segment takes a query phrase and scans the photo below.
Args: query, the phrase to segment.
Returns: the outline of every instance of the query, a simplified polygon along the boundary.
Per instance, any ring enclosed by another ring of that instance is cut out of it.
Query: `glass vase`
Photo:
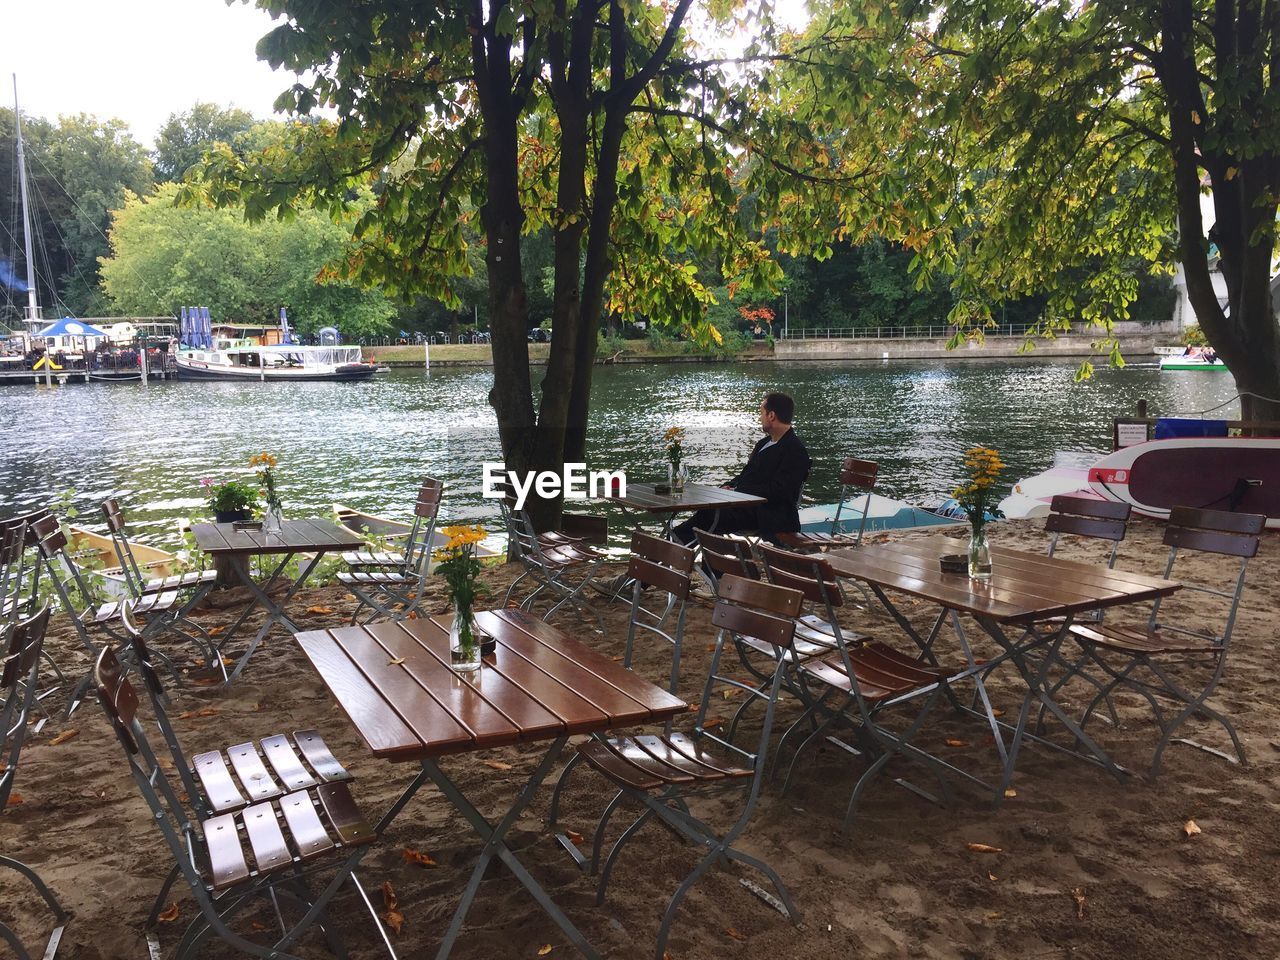
[[[464,674],[476,671],[481,664],[480,634],[473,614],[469,611],[459,611],[455,614],[450,630],[451,667],[456,671]]]
[[[679,494],[683,492],[688,476],[687,466],[682,462],[677,465],[668,465],[668,473],[669,485],[673,493]]]
[[[992,566],[990,550],[984,525],[976,525],[971,528],[971,534],[968,546],[968,572],[971,580],[986,581],[990,579],[992,574]]]
[[[263,532],[269,535],[280,535],[283,521],[281,504],[269,504],[263,519]]]

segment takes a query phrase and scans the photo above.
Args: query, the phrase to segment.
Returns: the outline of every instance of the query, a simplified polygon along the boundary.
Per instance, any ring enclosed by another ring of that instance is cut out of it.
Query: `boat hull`
[[[1183,506],[1264,514],[1269,528],[1280,529],[1280,438],[1182,438],[1152,441],[1123,448],[1101,459],[1088,471],[1089,488],[1104,498],[1130,504],[1140,514],[1167,520],[1172,507]],[[1241,481],[1261,481],[1255,485]]]
[[[351,364],[338,367],[332,371],[309,371],[305,368],[275,369],[269,367],[262,369],[248,368],[238,369],[231,367],[202,364],[198,361],[190,361],[179,358],[177,365],[178,379],[257,382],[358,381],[372,379],[377,369],[369,364]]]
[[[80,527],[70,526],[68,530],[68,546],[74,558],[93,560],[89,574],[99,581],[107,594],[114,599],[124,598],[128,593],[127,585],[110,537],[101,535]],[[175,573],[179,564],[177,557],[161,549],[130,541],[132,553],[144,576],[150,578],[168,577]]]
[[[339,525],[357,536],[364,537],[376,537],[385,542],[393,549],[403,549],[405,539],[411,531],[411,524],[361,512],[339,503],[333,503],[332,507]],[[433,532],[432,549],[437,550],[444,548],[450,539],[438,528]],[[482,558],[498,556],[501,552],[484,543],[477,545],[476,556]]]
[[[1166,357],[1160,361],[1160,368],[1161,372],[1174,371],[1213,372],[1225,372],[1229,369],[1221,359],[1210,362],[1194,357],[1176,356],[1178,357]]]
[[[940,516],[928,510],[910,504],[873,494],[865,528],[866,533],[953,524],[955,520]],[[821,533],[856,534],[862,521],[865,495],[848,501],[841,511],[838,530],[832,530],[837,504],[822,504],[804,507],[799,511],[800,533]]]

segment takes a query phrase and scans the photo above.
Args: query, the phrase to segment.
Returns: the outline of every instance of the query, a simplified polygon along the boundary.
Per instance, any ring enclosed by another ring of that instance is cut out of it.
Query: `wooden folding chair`
[[[714,591],[717,587],[719,579],[723,576],[730,575],[752,580],[761,580],[761,572],[749,542],[739,537],[726,536],[695,528],[694,533],[700,550],[702,568]]]
[[[759,548],[772,583],[800,591],[808,601],[825,610],[825,622],[830,630],[826,651],[817,647],[797,664],[798,688],[806,693],[806,713],[789,728],[777,747],[780,760],[784,745],[807,724],[812,731],[795,751],[784,784],[784,793],[789,789],[801,758],[809,748],[825,741],[869,762],[850,795],[842,828],[848,830],[860,797],[886,764],[897,755],[921,763],[937,778],[945,798],[951,794],[943,772],[949,771],[974,780],[970,775],[914,746],[911,742],[951,678],[946,671],[921,662],[867,636],[842,631],[835,612],[844,600],[829,561],[824,556],[783,551],[762,544]],[[911,702],[917,710],[902,731],[889,728],[880,715]],[[832,735],[833,729],[847,725],[855,736],[852,745]],[[901,778],[896,782],[931,800],[938,799]]]
[[[815,551],[841,547],[859,546],[867,525],[871,500],[878,474],[878,463],[846,456],[842,461],[839,477],[841,490],[829,531],[825,533],[779,533],[778,540],[784,547],[804,551]],[[860,495],[862,499],[861,510],[853,503]],[[841,520],[848,506],[849,519]],[[851,528],[857,523],[856,534]]]
[[[705,873],[722,858],[753,866],[768,878],[792,923],[800,917],[780,877],[768,864],[739,850],[734,844],[750,822],[762,786],[777,703],[787,665],[780,656],[771,683],[764,692],[720,672],[727,638],[747,638],[784,647],[790,643],[803,597],[797,591],[727,575],[720,580],[720,597],[713,610],[711,623],[720,629],[696,719],[689,735],[671,731],[670,724],[661,736],[597,737],[579,749],[579,755],[620,791],[604,810],[593,848],[593,871],[598,864],[603,831],[614,810],[626,799],[643,806],[643,813],[618,837],[601,869],[597,900],[603,903],[609,879],[623,848],[653,816],[703,852],[696,865],[674,892],[661,921],[654,953],[656,960],[662,960],[671,927],[683,898]],[[765,709],[759,739],[754,750],[743,749],[708,729],[707,712],[713,697],[726,685],[764,701]],[[719,794],[736,789],[746,795],[738,816],[724,833],[693,815],[686,800],[709,793]]]
[[[38,676],[42,647],[49,619],[49,610],[46,605],[35,616],[14,625],[0,651],[5,651],[0,664],[0,816],[4,815],[17,776],[20,757],[28,730],[28,723],[37,698]],[[53,893],[32,868],[12,857],[0,855],[0,867],[14,870],[29,881],[55,917],[55,926],[41,955],[46,960],[53,960],[69,917]],[[7,942],[19,960],[30,960],[31,955],[11,928],[0,921],[0,941]]]
[[[1207,705],[1224,672],[1234,625],[1243,591],[1249,559],[1256,555],[1266,520],[1262,515],[1179,507],[1172,509],[1162,542],[1170,548],[1164,572],[1166,580],[1173,576],[1178,558],[1185,552],[1237,557],[1240,561],[1231,592],[1183,581],[1183,588],[1230,601],[1221,634],[1171,624],[1160,617],[1161,599],[1156,600],[1144,625],[1110,621],[1074,626],[1070,631],[1084,655],[1066,679],[1093,669],[1091,681],[1101,689],[1084,712],[1081,724],[1082,730],[1101,703],[1120,690],[1136,692],[1148,702],[1161,733],[1151,761],[1150,777],[1158,776],[1165,748],[1172,742],[1189,745],[1235,762],[1227,753],[1175,735],[1186,721],[1197,713],[1219,723],[1228,734],[1240,764],[1246,764],[1245,751],[1229,718]],[[1201,688],[1188,687],[1183,677],[1197,669],[1208,674]],[[1172,717],[1161,708],[1160,700],[1173,705]]]
[[[314,925],[321,929],[334,955],[346,956],[326,908],[348,881],[359,893],[391,957],[395,956],[385,930],[354,869],[378,837],[360,812],[344,780],[324,781],[319,769],[327,760],[307,771],[284,737],[263,739],[260,746],[284,786],[275,785],[253,743],[228,748],[226,753],[245,793],[235,785],[220,751],[194,757],[194,775],[172,732],[160,697],[152,697],[156,720],[164,733],[181,790],[176,788],[148,740],[139,715],[139,699],[109,646],[99,653],[93,672],[100,702],[124,750],[128,766],[175,861],[153,907],[147,924],[153,955],[159,956],[154,926],[174,881],[182,876],[199,910],[185,931],[175,955],[180,960],[195,956],[212,935],[247,955],[283,960],[297,957],[290,949]],[[237,915],[261,897],[270,903],[281,935],[266,945],[232,928]],[[332,870],[332,875],[318,895],[311,891],[307,880]],[[291,923],[285,919],[281,901],[292,901],[302,916]],[[302,735],[297,736],[298,751],[306,758]]]
[[[630,557],[627,574],[632,579],[632,599],[623,664],[630,670],[637,631],[644,631],[671,645],[672,655],[668,688],[674,695],[677,691],[694,553],[693,549],[636,530],[632,536]],[[566,765],[553,792],[548,820],[552,828],[556,825],[561,794],[572,771],[584,759],[579,751]],[[557,833],[557,839],[581,869],[587,865],[587,859],[566,834]],[[669,626],[674,613],[674,627]]]
[[[427,478],[420,488],[414,509],[414,518],[403,554],[364,551],[342,555],[351,569],[338,575],[337,579],[359,600],[351,616],[352,625],[358,621],[361,612],[367,608],[370,612],[364,623],[380,616],[392,621],[404,619],[416,613],[424,597],[432,560],[433,539],[444,489],[442,481]]]

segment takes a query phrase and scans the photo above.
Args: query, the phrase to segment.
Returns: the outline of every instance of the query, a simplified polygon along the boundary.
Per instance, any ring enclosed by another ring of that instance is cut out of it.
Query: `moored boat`
[[[411,524],[366,513],[335,502],[332,506],[338,524],[353,534],[365,538],[376,538],[383,541],[393,550],[400,550],[411,530]],[[477,546],[476,555],[480,558],[498,556],[500,551],[486,542]],[[433,532],[432,549],[439,549],[447,545],[449,538],[442,533],[439,524]]]
[[[944,517],[923,508],[901,501],[875,494],[865,494],[845,502],[840,511],[838,529],[832,530],[838,504],[834,503],[808,506],[799,509],[800,533],[815,533],[856,534],[862,522],[863,510],[867,510],[866,533],[950,524],[957,522],[952,518]]]
[[[1213,353],[1192,353],[1161,357],[1159,364],[1161,372],[1176,371],[1209,372],[1224,372],[1228,370],[1226,364]]]
[[[182,347],[175,360],[179,379],[247,381],[349,381],[370,379],[377,372],[374,364],[363,361],[360,346],[305,346],[290,344],[263,346],[250,340],[218,338],[208,347]]]
[[[113,598],[127,597],[128,589],[123,570],[110,537],[92,532],[82,527],[68,526],[68,548],[78,564],[83,562],[91,576],[99,580],[107,594]],[[131,552],[144,577],[149,579],[170,576],[176,573],[180,563],[175,555],[158,548],[129,540]]]

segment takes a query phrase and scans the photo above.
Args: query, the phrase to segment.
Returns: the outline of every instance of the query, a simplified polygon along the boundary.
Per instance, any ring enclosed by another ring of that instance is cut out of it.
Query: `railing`
[[[949,339],[956,330],[952,325],[930,325],[911,327],[904,326],[888,327],[809,328],[790,329],[779,339],[800,340],[825,339],[885,339],[926,340]],[[1010,336],[1025,336],[1033,324],[1001,324],[990,328],[982,328],[984,335],[989,337]]]

